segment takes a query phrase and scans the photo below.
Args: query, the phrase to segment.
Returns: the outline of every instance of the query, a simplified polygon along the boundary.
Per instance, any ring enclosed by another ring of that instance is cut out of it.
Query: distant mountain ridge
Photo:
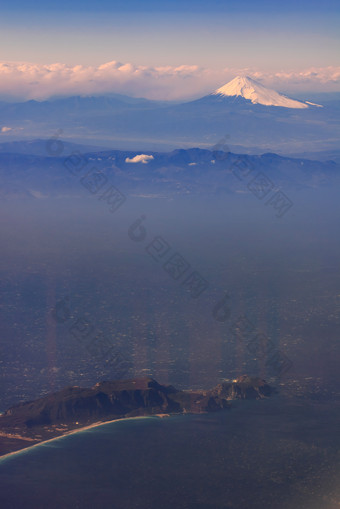
[[[264,151],[291,153],[311,151],[338,150],[340,136],[339,101],[328,101],[322,106],[307,99],[293,99],[266,87],[252,78],[239,76],[207,95],[197,99],[180,103],[130,98],[126,96],[80,96],[56,98],[41,102],[33,100],[20,103],[0,103],[0,139],[7,141],[51,136],[62,129],[70,142],[95,146],[112,145],[119,149],[137,149],[144,147],[149,150],[168,150],[177,147],[185,148],[192,146],[207,147],[223,136],[229,135],[231,148],[258,148]]]
[[[256,155],[234,154],[221,144],[209,150],[197,148],[174,150],[170,152],[105,150],[84,152],[80,149],[87,148],[63,142],[64,152],[58,157],[54,157],[47,153],[46,140],[31,144],[15,145],[16,153],[2,152],[0,144],[0,195],[3,199],[15,195],[37,199],[51,197],[81,195],[84,190],[72,171],[73,165],[71,154],[76,152],[76,158],[84,168],[79,177],[88,172],[91,167],[101,173],[103,179],[112,182],[126,194],[134,196],[145,195],[168,197],[196,195],[210,195],[233,194],[247,191],[248,180],[264,172],[274,185],[285,190],[315,189],[324,186],[333,187],[339,183],[340,168],[338,163],[331,161],[322,162],[299,158],[287,158],[271,153]],[[20,153],[26,150],[31,150],[41,155]],[[236,176],[243,170],[243,181]]]

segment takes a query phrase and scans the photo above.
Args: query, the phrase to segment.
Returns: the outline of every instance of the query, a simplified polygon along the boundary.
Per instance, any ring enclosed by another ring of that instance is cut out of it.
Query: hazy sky
[[[199,67],[202,91],[223,84],[224,79],[232,78],[237,70],[244,70],[250,74],[257,72],[271,80],[270,76],[278,72],[293,73],[295,81],[298,73],[311,71],[317,73],[322,69],[323,79],[315,79],[312,87],[304,86],[317,90],[339,90],[340,4],[338,0],[315,1],[311,0],[277,2],[265,0],[195,0],[160,0],[102,0],[95,2],[75,0],[43,1],[7,0],[1,2],[0,41],[0,62],[22,62],[44,66],[60,63],[72,69],[76,66],[96,68],[111,61],[132,65],[134,69],[157,68]],[[153,74],[154,96],[162,95]],[[112,90],[124,92],[118,86],[114,80]],[[187,86],[183,86],[183,96],[190,92]],[[169,95],[170,84],[164,90],[164,96]],[[327,67],[329,78],[324,78]],[[27,77],[36,81],[38,76]],[[221,72],[229,69],[229,75]],[[0,94],[6,91],[0,86]]]

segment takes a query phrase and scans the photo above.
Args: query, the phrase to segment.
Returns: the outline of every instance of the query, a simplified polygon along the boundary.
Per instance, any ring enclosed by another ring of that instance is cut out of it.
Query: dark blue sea
[[[87,430],[34,447],[0,460],[0,508],[5,509],[81,509],[86,508],[119,509],[336,509],[340,503],[340,480],[339,451],[340,439],[337,426],[340,416],[339,405],[327,402],[287,398],[279,395],[267,400],[236,402],[231,410],[201,415],[176,415],[164,418],[152,417],[118,421]]]

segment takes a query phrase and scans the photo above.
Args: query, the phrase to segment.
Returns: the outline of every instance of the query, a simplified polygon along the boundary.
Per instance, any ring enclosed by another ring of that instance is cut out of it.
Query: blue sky
[[[99,64],[113,59],[143,65],[170,65],[193,64],[216,67],[230,65],[257,65],[272,68],[277,65],[279,59],[282,67],[336,65],[339,57],[340,38],[339,23],[340,1],[287,1],[211,0],[207,1],[195,0],[170,1],[138,0],[92,2],[76,0],[61,0],[54,2],[13,0],[2,2],[1,40],[1,60],[25,60],[46,63],[58,61],[71,64]]]
[[[11,0],[9,1],[2,1],[3,10],[15,11],[19,9],[24,9],[32,11],[80,11],[95,12],[100,9],[112,12],[119,10],[138,10],[166,11],[173,10],[178,11],[192,9],[203,11],[209,11],[213,9],[217,11],[224,10],[228,11],[235,10],[272,11],[292,10],[309,11],[313,10],[317,11],[333,9],[339,9],[338,0],[326,0],[322,3],[318,0],[285,0],[285,2],[275,2],[271,0],[227,0],[188,0],[100,0],[95,1],[91,0],[59,0],[58,2],[42,0]]]
[[[319,1],[311,0],[278,2],[265,0],[194,0],[124,0],[102,0],[95,2],[75,0],[43,1],[6,0],[1,2],[0,39],[0,62],[28,62],[44,65],[58,62],[71,66],[98,66],[112,60],[137,66],[199,66],[216,72],[224,68],[257,70],[263,72],[286,71],[297,71],[315,67],[320,68],[339,66],[340,28],[340,2],[333,0]]]

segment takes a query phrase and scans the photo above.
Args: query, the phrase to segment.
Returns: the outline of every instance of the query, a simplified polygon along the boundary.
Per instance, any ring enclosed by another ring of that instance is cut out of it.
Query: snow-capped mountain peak
[[[255,80],[247,76],[238,76],[215,91],[212,95],[227,96],[239,96],[251,101],[254,104],[259,104],[267,106],[276,106],[299,109],[308,108],[308,104],[287,97],[275,91],[264,86]]]

